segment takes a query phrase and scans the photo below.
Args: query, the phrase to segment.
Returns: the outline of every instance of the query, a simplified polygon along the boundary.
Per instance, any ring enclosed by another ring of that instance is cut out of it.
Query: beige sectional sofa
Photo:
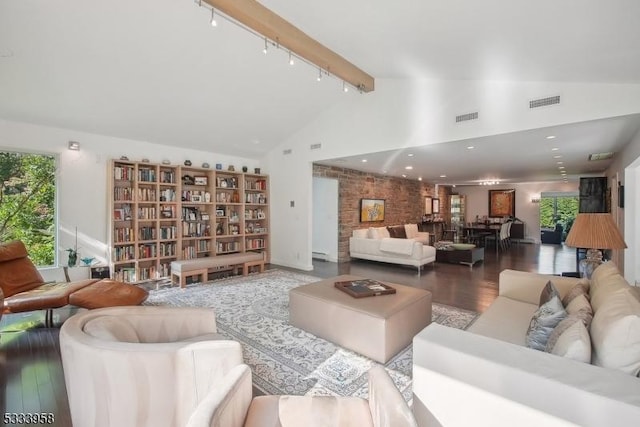
[[[350,257],[411,266],[417,267],[419,275],[423,265],[435,262],[436,252],[435,248],[426,244],[429,238],[429,233],[417,232],[417,224],[406,224],[404,227],[407,238],[395,238],[391,236],[387,227],[374,227],[354,230],[350,239]]]
[[[576,291],[579,279],[508,270],[501,272],[499,282],[499,296],[466,332],[433,323],[415,336],[413,344],[414,363],[413,368],[414,412],[420,425],[468,426],[502,426],[523,425],[566,426],[570,425],[591,426],[637,426],[640,421],[640,317],[640,300],[636,289],[626,282],[613,263],[605,263],[596,269],[588,286],[593,317],[589,327],[577,322],[547,345],[547,352],[526,347],[527,331],[540,303],[542,291],[550,280],[563,299]],[[577,313],[584,314],[588,309],[584,306]]]

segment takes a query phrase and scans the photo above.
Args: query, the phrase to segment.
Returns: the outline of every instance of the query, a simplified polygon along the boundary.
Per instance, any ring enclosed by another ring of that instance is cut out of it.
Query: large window
[[[56,185],[55,180],[56,158],[51,155],[0,151],[0,241],[20,240],[24,242],[32,260],[37,266],[50,266],[55,264],[55,239],[56,235],[55,218],[55,193]]]
[[[579,202],[579,198],[578,194],[547,194],[543,193],[541,197],[540,206],[540,224],[541,228],[554,229],[557,223],[563,226],[564,236],[568,233],[578,213]]]

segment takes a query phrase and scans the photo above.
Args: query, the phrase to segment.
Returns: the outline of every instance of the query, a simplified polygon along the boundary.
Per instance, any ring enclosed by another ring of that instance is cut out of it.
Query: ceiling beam
[[[365,92],[374,91],[374,78],[341,56],[315,40],[281,17],[254,0],[203,0],[216,10],[265,37],[279,46],[286,49],[333,75],[356,87]]]

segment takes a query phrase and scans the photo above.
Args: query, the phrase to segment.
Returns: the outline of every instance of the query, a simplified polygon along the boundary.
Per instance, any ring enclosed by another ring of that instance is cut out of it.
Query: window
[[[55,179],[56,159],[53,155],[0,151],[0,240],[4,241],[17,240],[23,241],[29,252],[30,257],[36,266],[54,266],[56,242],[55,205],[56,184]]]
[[[543,193],[541,196],[540,207],[540,224],[541,228],[554,229],[557,223],[562,225],[565,237],[569,231],[578,213],[579,200],[579,196],[573,193],[563,194],[547,194]]]

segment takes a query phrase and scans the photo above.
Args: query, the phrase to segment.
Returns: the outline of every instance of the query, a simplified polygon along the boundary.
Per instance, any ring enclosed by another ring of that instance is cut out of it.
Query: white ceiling
[[[209,11],[191,0],[1,0],[0,5],[0,118],[15,120],[253,158],[259,158],[344,96],[367,96],[341,92],[341,82],[329,78],[316,83],[317,70],[304,64],[289,67],[285,51],[262,53],[263,41],[223,19],[215,29],[209,26]],[[384,2],[380,0],[298,2],[287,0],[262,0],[266,6],[376,78],[422,78],[433,79],[596,82],[640,84],[640,2],[636,0],[540,0],[535,2],[520,0],[437,0]],[[509,179],[541,179],[545,176],[559,177],[554,163],[549,160],[547,134],[558,134],[556,141],[579,173],[603,170],[607,163],[586,166],[581,163],[589,152],[615,150],[638,128],[638,116],[619,118],[487,138],[472,142],[479,148],[466,152],[470,141],[442,144],[414,150],[423,165],[436,159],[450,182],[468,181],[482,176]],[[367,165],[403,173],[406,152],[369,155]],[[348,160],[349,166],[362,168],[361,158]],[[527,156],[512,142],[527,143]]]

